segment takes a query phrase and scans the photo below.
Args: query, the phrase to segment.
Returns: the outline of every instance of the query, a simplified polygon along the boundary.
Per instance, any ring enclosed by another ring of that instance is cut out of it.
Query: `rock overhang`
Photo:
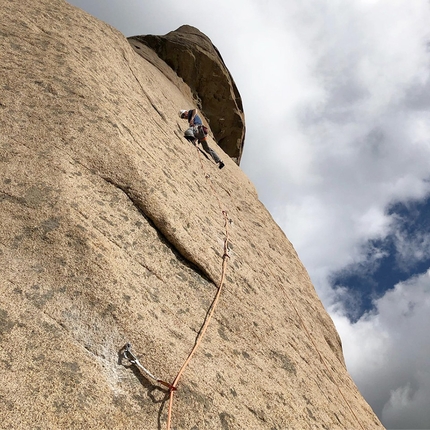
[[[143,43],[154,51],[190,88],[196,105],[202,112],[219,146],[239,165],[243,151],[245,136],[245,119],[241,97],[235,83],[218,50],[207,36],[196,28],[188,25],[184,25],[175,30],[163,36],[153,35],[136,36],[128,38],[130,43],[140,55],[144,55],[137,42]]]

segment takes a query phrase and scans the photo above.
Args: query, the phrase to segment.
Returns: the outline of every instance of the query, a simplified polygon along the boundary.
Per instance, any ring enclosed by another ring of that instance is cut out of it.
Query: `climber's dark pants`
[[[202,146],[205,151],[206,152],[211,155],[211,156],[215,162],[216,163],[218,164],[221,160],[220,159],[214,150],[210,148],[205,138],[198,141],[200,142]]]

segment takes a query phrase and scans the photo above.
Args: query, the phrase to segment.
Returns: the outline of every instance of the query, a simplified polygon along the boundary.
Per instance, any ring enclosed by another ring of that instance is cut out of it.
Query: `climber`
[[[191,110],[179,110],[179,117],[182,119],[187,119],[189,126],[184,135],[184,137],[195,145],[197,141],[202,144],[203,149],[209,154],[211,155],[215,162],[221,170],[224,166],[224,164],[214,150],[210,148],[207,142],[206,137],[208,133],[206,127],[204,126],[200,117],[197,113],[196,109]]]

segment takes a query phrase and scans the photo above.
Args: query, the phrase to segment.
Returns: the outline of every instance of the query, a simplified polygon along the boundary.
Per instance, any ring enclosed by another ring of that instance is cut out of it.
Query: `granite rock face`
[[[219,52],[208,37],[192,26],[185,25],[163,36],[149,35],[132,37],[128,40],[138,53],[142,55],[142,44],[146,45],[155,51],[160,58],[166,62],[191,89],[197,104],[205,115],[215,138],[220,147],[233,159],[239,164],[242,155],[245,136],[245,121],[241,97],[234,81]]]
[[[173,404],[172,423],[174,429],[374,429],[383,428],[346,371],[338,335],[293,247],[258,199],[255,189],[239,167],[211,139],[209,143],[222,155],[227,166],[222,170],[182,137],[186,125],[177,118],[177,110],[194,102],[192,91],[161,62],[158,67],[135,52],[121,33],[61,0],[14,1],[0,0],[0,217],[0,427],[10,429],[165,429],[167,412],[166,389],[144,375],[120,354],[125,342],[130,342],[142,365],[163,380],[171,383],[192,347],[220,284],[227,221],[230,252],[220,300],[201,346],[180,380]]]

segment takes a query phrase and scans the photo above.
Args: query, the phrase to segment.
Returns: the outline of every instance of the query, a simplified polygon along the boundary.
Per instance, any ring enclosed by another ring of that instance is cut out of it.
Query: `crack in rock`
[[[117,183],[115,180],[105,176],[101,176],[101,178],[125,194],[126,196],[137,210],[158,233],[162,241],[167,244],[176,255],[181,257],[184,262],[201,277],[212,283],[216,286],[216,283],[208,273],[195,261],[186,256],[175,243],[171,241],[165,233],[158,226],[156,222],[144,209],[138,199],[134,198],[131,187]]]

